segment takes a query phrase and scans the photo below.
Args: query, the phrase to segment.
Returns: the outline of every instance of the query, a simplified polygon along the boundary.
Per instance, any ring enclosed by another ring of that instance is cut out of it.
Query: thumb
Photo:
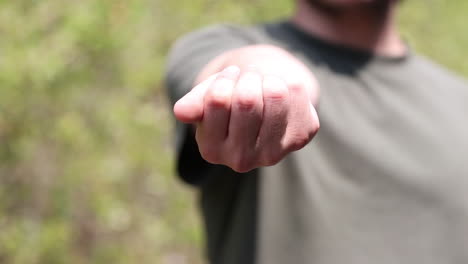
[[[208,88],[211,84],[216,78],[218,74],[214,74],[196,86],[189,92],[175,103],[173,110],[176,118],[180,121],[186,123],[195,123],[201,121],[203,117],[204,99],[205,94]]]

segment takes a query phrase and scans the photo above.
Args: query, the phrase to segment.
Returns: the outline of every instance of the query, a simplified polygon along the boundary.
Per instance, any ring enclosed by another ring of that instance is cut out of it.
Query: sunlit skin
[[[193,89],[175,104],[174,111],[177,118],[182,122],[194,124],[196,140],[202,157],[210,163],[226,165],[239,172],[246,172],[259,167],[275,165],[290,153],[302,148],[311,141],[320,128],[319,121],[315,108],[319,99],[319,86],[312,72],[301,62],[286,51],[270,45],[253,45],[229,51],[215,58],[201,70]],[[296,9],[290,20],[303,30],[330,42],[340,44],[386,56],[400,56],[407,52],[397,32],[394,19],[396,1],[388,0],[297,0]]]

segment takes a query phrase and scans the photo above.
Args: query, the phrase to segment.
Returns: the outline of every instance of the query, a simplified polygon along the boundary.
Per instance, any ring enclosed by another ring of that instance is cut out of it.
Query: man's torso
[[[311,143],[301,150],[293,153],[277,165],[257,170],[245,175],[239,175],[222,166],[214,166],[208,173],[207,179],[201,187],[201,199],[208,235],[210,258],[214,263],[358,263],[468,263],[468,125],[465,121],[468,113],[468,90],[461,80],[425,59],[413,54],[398,58],[379,57],[320,41],[307,35],[288,23],[280,23],[239,30],[253,44],[267,43],[283,47],[308,65],[320,83],[320,102],[318,107],[321,129]]]

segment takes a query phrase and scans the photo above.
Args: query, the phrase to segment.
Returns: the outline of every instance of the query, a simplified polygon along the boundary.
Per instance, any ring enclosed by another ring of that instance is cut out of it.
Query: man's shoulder
[[[281,38],[277,36],[282,34],[283,31],[287,31],[284,21],[280,20],[278,21],[274,21],[262,23],[252,24],[220,23],[208,25],[201,27],[183,35],[179,40],[184,42],[201,41],[208,41],[213,42],[227,40],[237,42],[241,42],[252,45],[255,44],[265,44],[267,43],[272,44],[276,42],[281,43]]]
[[[446,84],[446,87],[460,87],[464,89],[468,92],[468,83],[466,79],[460,74],[454,71],[430,58],[420,54],[415,54],[413,61],[418,69],[422,75],[427,76],[427,78],[431,80],[435,80],[439,83],[443,83]]]
[[[242,40],[248,42],[254,42],[265,32],[261,29],[264,27],[264,24],[251,25],[247,25],[228,23],[218,23],[204,26],[194,30],[188,33],[184,34],[183,39],[193,39],[193,38],[209,40],[213,40],[217,38],[226,38],[237,39]]]

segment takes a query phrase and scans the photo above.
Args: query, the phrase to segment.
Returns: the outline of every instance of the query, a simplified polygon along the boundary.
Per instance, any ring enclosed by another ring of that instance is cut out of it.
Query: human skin
[[[246,172],[259,167],[275,165],[290,153],[300,149],[309,143],[318,131],[320,126],[315,108],[319,99],[319,86],[313,73],[300,61],[283,49],[268,45],[254,45],[228,51],[215,58],[200,71],[193,89],[173,106],[175,115],[180,121],[194,125],[196,139],[201,156],[210,163],[226,165],[238,172]],[[396,1],[388,0],[297,0],[296,10],[291,19],[298,27],[327,41],[387,56],[400,56],[407,52],[396,31],[394,16]]]

